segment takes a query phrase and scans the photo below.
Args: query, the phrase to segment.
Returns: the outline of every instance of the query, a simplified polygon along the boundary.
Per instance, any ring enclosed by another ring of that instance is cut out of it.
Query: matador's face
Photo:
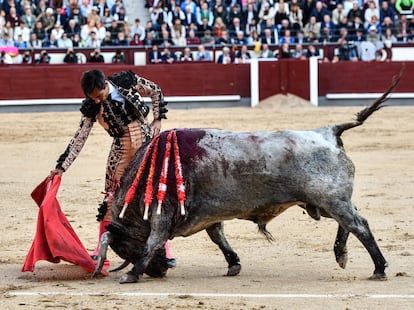
[[[95,101],[96,104],[100,104],[108,98],[109,94],[109,89],[108,82],[105,82],[105,87],[102,89],[95,87],[94,89],[89,95],[90,98]]]

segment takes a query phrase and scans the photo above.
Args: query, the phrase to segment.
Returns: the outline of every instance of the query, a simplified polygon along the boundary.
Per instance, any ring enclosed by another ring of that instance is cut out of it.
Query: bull
[[[130,263],[134,266],[119,279],[120,284],[138,282],[144,274],[154,277],[162,277],[166,275],[168,268],[164,247],[165,242],[178,236],[187,237],[205,229],[210,238],[221,250],[228,264],[227,276],[236,276],[241,270],[240,259],[227,241],[223,231],[223,222],[232,219],[242,219],[254,222],[269,241],[274,240],[266,227],[267,223],[292,206],[303,207],[313,219],[318,220],[322,217],[333,218],[338,224],[334,252],[336,260],[340,267],[345,268],[347,261],[347,240],[350,233],[354,234],[367,250],[375,266],[371,279],[386,279],[385,270],[387,263],[377,244],[366,219],[362,217],[351,200],[354,176],[354,165],[345,152],[341,136],[344,131],[362,125],[369,116],[382,107],[388,96],[401,79],[402,71],[384,94],[370,105],[357,113],[355,121],[304,131],[283,130],[278,131],[236,132],[217,129],[175,129],[174,133],[177,140],[179,161],[174,163],[173,154],[167,156],[168,138],[172,130],[163,132],[155,139],[140,148],[122,178],[120,186],[115,194],[112,210],[112,222],[107,227],[108,231],[102,237],[98,263],[94,275],[99,275],[109,247],[126,262],[115,270],[120,270]],[[165,198],[157,205],[155,192],[162,177],[161,167],[165,164],[165,157],[171,161],[165,175]],[[183,182],[181,188],[186,190],[184,203],[177,186],[177,169],[181,173]],[[135,191],[127,207],[126,198],[135,185]],[[140,172],[142,178],[136,179]],[[180,210],[180,203],[184,209]]]

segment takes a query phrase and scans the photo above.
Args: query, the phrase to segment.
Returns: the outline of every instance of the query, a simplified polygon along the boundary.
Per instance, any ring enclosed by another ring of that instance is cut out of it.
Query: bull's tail
[[[388,89],[382,96],[377,99],[369,106],[365,108],[356,114],[356,120],[352,122],[345,123],[333,126],[332,128],[334,133],[339,138],[343,132],[349,129],[362,125],[367,118],[376,111],[383,107],[384,107],[383,103],[388,100],[388,96],[395,88],[398,84],[401,79],[405,69],[405,67],[403,67],[398,75],[393,77],[393,80],[391,85]]]

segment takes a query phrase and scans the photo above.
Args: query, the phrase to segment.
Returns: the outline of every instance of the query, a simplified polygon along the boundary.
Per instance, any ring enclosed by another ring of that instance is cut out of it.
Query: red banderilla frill
[[[165,198],[167,189],[167,179],[169,164],[171,145],[172,136],[175,131],[170,131],[167,137],[166,146],[166,148],[162,165],[162,168],[160,176],[158,189],[157,198],[158,201],[157,212],[156,212],[158,215],[161,214],[161,207],[162,203]]]
[[[180,203],[181,215],[185,215],[185,212],[184,203],[186,199],[184,180],[183,178],[182,171],[181,161],[179,151],[178,141],[177,136],[175,131],[173,131],[174,150],[175,168],[176,185],[177,191],[177,195],[179,203]]]
[[[154,147],[151,159],[150,167],[148,176],[147,181],[145,194],[144,199],[144,207],[145,205],[143,219],[148,221],[148,210],[153,198],[153,181],[157,155],[158,151],[158,146]]]
[[[129,204],[133,199],[136,193],[137,188],[146,166],[146,164],[153,149],[154,149],[154,145],[156,145],[159,139],[159,136],[156,136],[150,145],[145,156],[143,161],[140,166],[138,170],[135,178],[125,197],[124,205],[119,215],[119,218],[123,219],[126,210]]]

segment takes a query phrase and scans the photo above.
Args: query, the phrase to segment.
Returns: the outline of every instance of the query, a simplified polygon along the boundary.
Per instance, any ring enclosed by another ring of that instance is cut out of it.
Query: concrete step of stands
[[[150,19],[149,9],[145,7],[146,1],[147,0],[123,0],[124,4],[128,18],[128,23],[132,26],[134,23],[135,18],[139,18],[141,22],[141,25],[145,27],[146,22]]]

